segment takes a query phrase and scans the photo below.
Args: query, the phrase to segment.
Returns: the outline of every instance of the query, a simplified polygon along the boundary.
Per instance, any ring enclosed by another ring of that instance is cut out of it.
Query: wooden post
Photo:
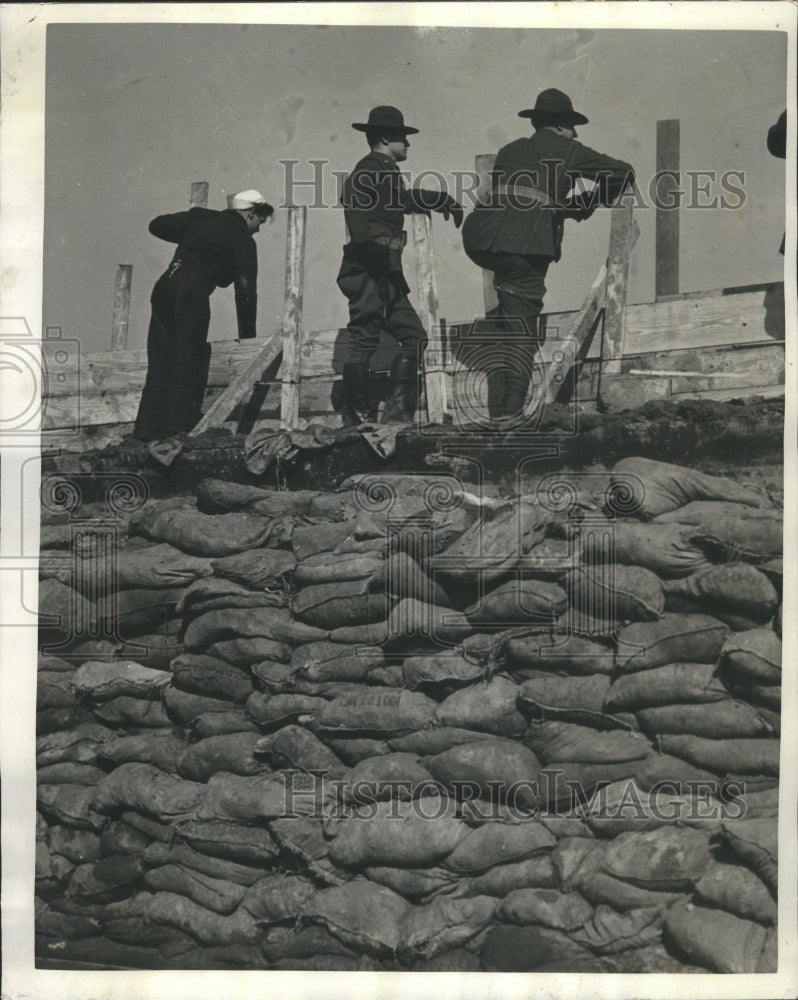
[[[282,336],[282,359],[281,426],[289,430],[297,427],[299,415],[299,372],[301,356],[302,321],[306,221],[307,206],[292,206],[288,210],[284,310]]]
[[[431,218],[427,214],[413,213],[412,221],[416,263],[417,286],[420,319],[428,335],[428,344],[425,357],[425,380],[427,415],[430,423],[442,423],[446,408],[446,381],[441,334],[435,263],[434,245],[432,233]]]
[[[205,181],[196,181],[191,183],[190,198],[190,207],[198,207],[207,208],[209,184]]]
[[[609,375],[621,374],[621,360],[624,348],[625,328],[625,312],[628,274],[632,242],[633,206],[630,200],[627,204],[618,204],[613,207],[612,212],[607,269],[605,326],[601,368],[603,373]]]
[[[488,200],[492,187],[492,178],[491,174],[495,164],[496,154],[480,154],[475,157],[475,168],[479,178],[479,184],[477,190],[477,195],[480,200]],[[492,310],[498,306],[498,300],[493,283],[493,271],[483,269],[483,293],[485,312]]]
[[[226,198],[227,204],[227,208],[230,209],[232,208],[232,202],[235,195],[234,193],[232,194],[227,194]]]
[[[132,277],[132,264],[120,264],[117,270],[115,282],[113,313],[113,322],[111,350],[125,350],[127,345]]]
[[[657,121],[656,170],[659,179],[656,188],[656,240],[655,263],[655,299],[679,293],[679,215],[680,124],[678,119]],[[668,176],[662,176],[666,170]]]

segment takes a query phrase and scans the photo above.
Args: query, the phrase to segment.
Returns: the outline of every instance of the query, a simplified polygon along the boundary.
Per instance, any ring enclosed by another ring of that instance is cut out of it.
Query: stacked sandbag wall
[[[120,560],[122,593],[149,557],[160,580],[182,585],[163,599],[160,624],[145,616],[127,620],[125,643],[110,652],[90,644],[39,659],[37,953],[42,960],[137,968],[409,969],[474,971],[763,972],[776,969],[776,867],[781,655],[781,514],[775,499],[729,480],[643,459],[628,459],[566,498],[544,481],[520,499],[458,489],[447,477],[403,476],[384,484],[356,476],[333,493],[279,492],[208,480],[188,502],[152,502],[133,518]]]

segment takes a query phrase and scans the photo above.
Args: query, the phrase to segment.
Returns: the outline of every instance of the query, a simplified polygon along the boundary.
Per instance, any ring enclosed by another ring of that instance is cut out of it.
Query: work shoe
[[[399,354],[395,357],[391,367],[390,374],[391,389],[385,403],[382,418],[382,423],[397,422],[409,422],[413,420],[419,402],[419,375],[417,361],[412,356]]]
[[[368,395],[368,368],[366,364],[353,362],[344,362],[343,369],[344,406],[342,415],[345,426],[359,426],[366,423],[373,423],[376,419],[376,415],[370,407]]]

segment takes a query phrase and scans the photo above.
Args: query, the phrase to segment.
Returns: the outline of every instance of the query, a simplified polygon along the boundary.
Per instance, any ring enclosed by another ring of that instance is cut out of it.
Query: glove
[[[462,206],[452,198],[446,195],[448,201],[442,206],[441,211],[445,220],[448,221],[450,214],[457,230],[462,225],[464,214]]]
[[[598,196],[598,192],[580,192],[564,204],[564,214],[566,218],[574,219],[578,222],[584,221],[592,216],[599,204]]]
[[[445,192],[431,191],[415,188],[411,192],[412,201],[414,209],[425,213],[432,211],[441,212],[447,222],[451,214],[455,227],[459,228],[463,220],[463,208],[457,201]]]

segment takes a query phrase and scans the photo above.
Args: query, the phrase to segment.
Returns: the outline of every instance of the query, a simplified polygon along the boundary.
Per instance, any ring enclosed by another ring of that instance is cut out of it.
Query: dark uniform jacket
[[[235,210],[216,211],[194,206],[191,210],[156,217],[149,224],[149,233],[163,240],[178,244],[173,260],[192,264],[206,275],[209,281],[209,293],[216,287],[226,287],[234,282],[240,337],[255,336],[255,318],[257,306],[257,247],[243,217]]]
[[[463,242],[466,253],[502,252],[523,255],[540,255],[555,260],[560,260],[563,220],[574,212],[564,204],[577,176],[599,182],[595,197],[602,205],[610,205],[635,177],[630,164],[602,154],[576,141],[543,129],[530,137],[520,138],[500,149],[495,163],[491,196],[483,204],[478,204],[463,225]]]

